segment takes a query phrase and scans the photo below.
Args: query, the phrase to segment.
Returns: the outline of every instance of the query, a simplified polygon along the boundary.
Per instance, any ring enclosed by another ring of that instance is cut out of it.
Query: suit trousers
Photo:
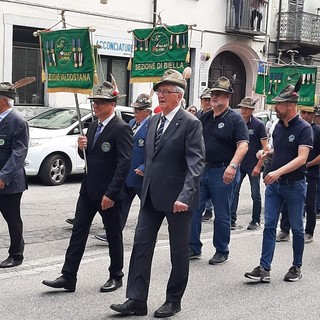
[[[121,218],[120,214],[121,208],[121,203],[117,201],[115,202],[113,207],[106,210],[101,210],[101,200],[92,199],[87,195],[80,194],[77,204],[76,210],[75,219],[69,244],[65,258],[65,262],[62,269],[62,274],[66,277],[72,279],[76,279],[79,267],[85,248],[91,225],[96,212],[100,213],[107,235],[107,240],[109,244],[109,248],[110,264],[109,268],[110,278],[119,279],[123,277],[123,242],[121,224]]]
[[[10,237],[9,255],[15,259],[19,260],[23,259],[24,246],[23,231],[23,223],[21,218],[20,207],[21,202],[22,192],[18,193],[12,194],[0,194],[0,210],[4,218],[7,223]]]
[[[121,201],[122,208],[121,217],[121,226],[122,230],[124,229],[131,207],[133,201],[136,195],[138,195],[139,199],[141,199],[141,187],[137,188],[138,187],[132,187],[126,186],[126,189],[128,196],[122,200]]]
[[[162,212],[155,209],[151,202],[149,194],[144,205],[140,210],[134,240],[134,244],[131,256],[129,270],[126,297],[132,299],[143,302],[147,301],[150,281],[151,269],[152,260],[158,232],[164,218],[167,219],[168,225],[170,248],[171,266],[172,266],[166,292],[166,301],[177,303],[181,301],[184,292],[188,281],[189,267],[189,256],[188,247],[191,227],[192,211],[178,213],[168,212]]]

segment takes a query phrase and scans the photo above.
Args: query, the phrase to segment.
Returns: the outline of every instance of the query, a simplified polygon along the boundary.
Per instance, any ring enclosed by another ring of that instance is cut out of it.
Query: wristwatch
[[[235,163],[231,163],[229,164],[233,169],[237,169],[237,164]]]

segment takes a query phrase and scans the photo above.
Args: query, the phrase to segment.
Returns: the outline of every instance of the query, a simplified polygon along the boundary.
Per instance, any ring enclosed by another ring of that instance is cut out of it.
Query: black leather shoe
[[[166,301],[162,306],[155,311],[154,316],[158,318],[163,318],[172,316],[180,311],[181,311],[181,305],[180,303],[176,303],[168,302]]]
[[[131,299],[128,299],[127,301],[122,304],[112,304],[110,307],[111,309],[120,313],[124,315],[133,315],[142,316],[147,315],[147,306],[146,302],[142,302]]]
[[[74,292],[76,288],[76,280],[71,280],[67,279],[63,276],[61,276],[56,279],[52,281],[47,280],[43,280],[42,283],[47,286],[54,288],[63,288],[70,292]]]
[[[122,279],[118,279],[118,280],[113,278],[109,278],[107,282],[100,288],[100,292],[111,292],[116,290],[120,287],[122,286]]]
[[[14,259],[14,258],[9,256],[8,258],[0,263],[0,268],[9,268],[21,265],[23,260],[23,258],[19,259]]]
[[[70,224],[73,225],[74,224],[74,220],[76,219],[72,218],[67,218],[65,221]]]

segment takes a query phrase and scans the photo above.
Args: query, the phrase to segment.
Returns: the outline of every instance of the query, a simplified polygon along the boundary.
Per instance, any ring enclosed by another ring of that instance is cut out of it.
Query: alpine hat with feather
[[[119,92],[115,79],[112,74],[110,74],[111,78],[111,82],[108,81],[104,81],[103,83],[96,91],[93,95],[89,96],[89,99],[100,99],[111,100],[116,101],[118,98],[126,96],[124,95],[120,95]]]
[[[141,110],[146,109],[150,109],[152,106],[152,102],[150,97],[151,96],[145,93],[141,93],[137,98],[136,101],[131,104],[131,105],[133,108]]]
[[[187,67],[184,69],[182,74],[176,70],[172,69],[169,69],[165,71],[160,81],[159,81],[154,85],[153,90],[156,92],[160,84],[169,84],[178,86],[184,90],[186,90],[187,85],[187,81],[186,80],[190,78],[191,74],[191,67]]]
[[[13,84],[9,82],[1,82],[0,85],[0,95],[6,96],[7,97],[14,100],[17,95],[17,89],[18,89],[26,85],[35,81],[36,80],[35,77],[27,77],[17,81]]]
[[[300,90],[302,83],[302,78],[300,75],[299,79],[295,85],[290,84],[283,88],[283,90],[271,101],[278,102],[292,102],[297,103],[299,98],[298,90],[299,91]]]
[[[248,96],[244,98],[243,98],[239,104],[238,103],[238,107],[242,107],[247,108],[254,109],[256,104],[258,100],[259,99],[254,100],[250,97]]]
[[[210,90],[210,92],[217,91],[221,91],[229,93],[234,93],[232,86],[236,78],[236,75],[233,75],[233,77],[231,81],[227,78],[223,76],[221,77],[215,82]]]

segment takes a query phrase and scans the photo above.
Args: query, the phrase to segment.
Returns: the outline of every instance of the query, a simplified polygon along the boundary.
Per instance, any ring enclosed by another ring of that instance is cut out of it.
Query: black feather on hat
[[[277,102],[292,102],[297,103],[299,98],[298,90],[299,91],[300,90],[302,83],[302,77],[301,74],[296,84],[294,85],[290,84],[285,87],[272,101]]]

